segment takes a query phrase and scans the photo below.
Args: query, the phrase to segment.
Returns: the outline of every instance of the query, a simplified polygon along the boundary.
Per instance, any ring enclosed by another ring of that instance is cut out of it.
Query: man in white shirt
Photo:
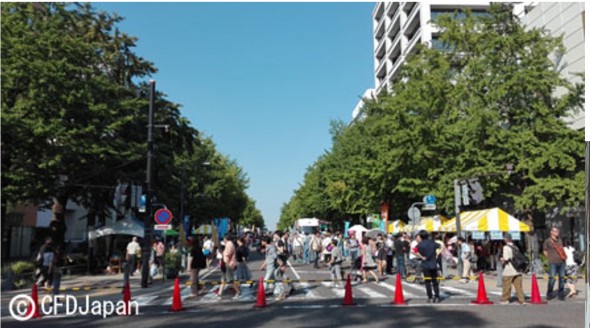
[[[138,255],[141,254],[141,247],[137,241],[137,237],[134,236],[131,242],[128,243],[126,250],[126,255],[125,259],[127,264],[125,272],[125,281],[128,281],[129,276],[132,276],[135,269],[135,265]]]
[[[416,254],[418,251],[417,252],[417,247],[419,243],[416,237],[415,237],[410,244],[409,261],[414,269],[415,269],[415,273],[416,277],[421,276],[422,273],[420,260]]]
[[[470,260],[472,255],[471,248],[468,243],[467,244],[462,236],[457,239],[459,257],[462,262],[463,266],[462,278],[461,282],[466,283],[470,281],[469,277],[470,277],[472,273],[471,264]]]
[[[514,258],[514,253],[519,251],[514,245],[510,234],[506,232],[504,239],[506,244],[503,248],[501,261],[504,267],[502,275],[503,282],[502,285],[502,295],[500,304],[508,304],[511,293],[511,288],[513,284],[516,291],[519,305],[526,305],[523,291],[522,278],[522,273],[518,272],[514,267],[511,260]]]

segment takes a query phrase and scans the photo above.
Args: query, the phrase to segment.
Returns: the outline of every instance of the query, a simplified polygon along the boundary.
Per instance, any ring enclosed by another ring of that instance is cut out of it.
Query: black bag
[[[510,261],[517,272],[525,272],[529,264],[528,260],[517,247],[511,246],[513,253],[512,259]]]

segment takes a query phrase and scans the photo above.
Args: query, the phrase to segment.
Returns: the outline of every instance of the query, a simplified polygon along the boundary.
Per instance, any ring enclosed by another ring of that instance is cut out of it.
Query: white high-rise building
[[[465,10],[469,8],[474,15],[485,14],[491,3],[487,1],[472,1],[454,4],[447,1],[422,1],[418,2],[380,2],[376,4],[372,16],[373,21],[374,65],[374,88],[365,91],[364,100],[369,94],[372,98],[384,91],[391,91],[392,85],[407,57],[416,52],[416,45],[422,43],[430,47],[442,49],[442,43],[438,41],[438,29],[430,23],[436,17],[443,14],[451,14]],[[514,12],[528,28],[545,27],[554,36],[563,35],[566,53],[557,55],[554,59],[560,61],[559,66],[566,78],[572,82],[576,82],[581,79],[574,73],[584,72],[584,2],[562,3],[515,2]],[[582,129],[584,125],[584,111],[575,115],[567,120],[571,127],[575,129]],[[361,99],[357,104],[353,112],[353,121],[362,117],[362,107],[365,102]]]
[[[578,74],[585,74],[585,36],[584,32],[585,16],[585,2],[523,2],[515,4],[515,13],[520,19],[527,29],[538,28],[544,29],[550,34],[555,37],[562,36],[565,53],[555,53],[551,59],[556,63],[557,69],[561,72],[562,77],[573,83],[581,82],[582,78]],[[573,114],[565,120],[572,129],[580,130],[585,128],[585,111],[581,111]],[[556,97],[562,94],[567,90],[557,90]]]

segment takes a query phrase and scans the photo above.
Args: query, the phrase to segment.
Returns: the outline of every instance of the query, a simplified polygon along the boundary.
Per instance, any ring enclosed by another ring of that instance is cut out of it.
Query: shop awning
[[[449,219],[441,215],[434,216],[426,217],[421,218],[420,224],[414,226],[410,224],[406,225],[402,230],[404,232],[408,232],[424,230],[431,232],[441,231],[442,227]]]
[[[91,240],[106,236],[113,235],[127,235],[136,236],[142,238],[144,237],[144,226],[143,222],[131,217],[129,217],[122,220],[116,222],[108,226],[104,226],[100,228],[90,231],[88,233],[89,240]]]
[[[482,231],[486,232],[491,231],[500,231],[505,232],[509,231],[516,232],[526,232],[530,231],[530,227],[526,224],[518,220],[506,212],[499,208],[494,208],[490,209],[464,212],[460,214],[462,231]],[[442,226],[441,231],[450,232],[456,232],[456,220],[453,218]]]
[[[403,221],[399,220],[395,220],[395,221],[389,223],[388,226],[388,231],[386,231],[390,234],[397,234],[401,232],[402,230],[406,225]]]

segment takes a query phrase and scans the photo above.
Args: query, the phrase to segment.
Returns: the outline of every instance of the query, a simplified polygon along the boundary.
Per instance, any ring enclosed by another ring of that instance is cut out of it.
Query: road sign
[[[172,229],[172,225],[166,224],[157,224],[155,225],[154,226],[154,230],[170,230]]]
[[[166,225],[172,221],[173,216],[170,210],[163,208],[164,209],[160,209],[155,213],[154,217],[156,224],[161,225]]]
[[[419,209],[415,207],[411,207],[408,211],[408,216],[412,222],[417,223],[419,220],[421,216],[421,213]]]
[[[429,195],[425,196],[423,200],[425,204],[435,204],[436,202],[436,197],[433,195]]]
[[[427,211],[431,211],[436,210],[436,204],[425,204],[424,206],[423,204],[422,210]]]

